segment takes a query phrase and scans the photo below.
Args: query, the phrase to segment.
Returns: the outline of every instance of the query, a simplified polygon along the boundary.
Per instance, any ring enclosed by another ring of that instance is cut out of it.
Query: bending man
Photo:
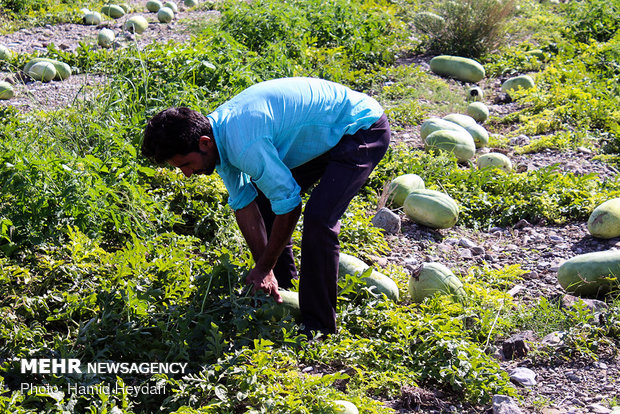
[[[304,333],[311,337],[311,331],[319,331],[325,334],[336,333],[336,309],[340,219],[350,202],[384,155],[389,145],[390,128],[382,108],[373,98],[336,83],[312,78],[283,78],[264,82],[251,86],[206,116],[187,108],[170,108],[155,115],[145,128],[142,154],[158,163],[167,163],[180,169],[185,175],[219,173],[229,193],[228,203],[235,212],[236,220],[254,258],[255,265],[245,280],[281,302],[278,287],[289,288],[297,274],[292,251],[291,236],[302,212],[301,194],[311,189],[311,194],[305,207],[301,251],[299,294]]]

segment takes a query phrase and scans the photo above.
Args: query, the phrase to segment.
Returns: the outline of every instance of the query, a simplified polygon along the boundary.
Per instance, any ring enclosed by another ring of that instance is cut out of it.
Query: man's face
[[[199,151],[195,151],[184,155],[178,154],[169,159],[168,163],[174,167],[179,168],[183,173],[188,178],[195,174],[204,174],[209,175],[213,173],[217,162],[219,158],[213,139],[208,137],[201,137],[199,144]]]

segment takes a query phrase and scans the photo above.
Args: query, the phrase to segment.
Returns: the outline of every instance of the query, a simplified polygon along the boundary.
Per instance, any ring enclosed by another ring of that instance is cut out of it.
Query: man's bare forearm
[[[266,248],[268,239],[262,216],[256,203],[252,202],[247,206],[241,209],[235,211],[235,215],[237,223],[251,252],[255,262],[258,262]]]
[[[235,212],[237,222],[254,258],[257,268],[265,272],[267,272],[273,269],[279,257],[286,246],[292,234],[299,219],[302,208],[300,204],[290,212],[281,215],[277,215],[273,223],[271,233],[268,238],[262,217],[256,203],[252,202],[246,207]]]

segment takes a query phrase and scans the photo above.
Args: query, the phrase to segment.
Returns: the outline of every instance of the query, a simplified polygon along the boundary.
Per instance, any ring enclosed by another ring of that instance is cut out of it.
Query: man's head
[[[142,154],[156,163],[161,164],[167,162],[176,167],[180,168],[187,177],[193,174],[211,174],[219,158],[210,123],[207,117],[198,112],[187,108],[181,107],[167,109],[159,113],[149,120],[145,129],[142,147]]]

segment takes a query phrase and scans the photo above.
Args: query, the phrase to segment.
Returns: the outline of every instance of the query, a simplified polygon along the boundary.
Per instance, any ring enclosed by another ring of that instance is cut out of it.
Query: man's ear
[[[204,135],[199,137],[199,149],[203,152],[205,152],[210,149],[213,144],[213,138],[212,138],[208,136]]]

